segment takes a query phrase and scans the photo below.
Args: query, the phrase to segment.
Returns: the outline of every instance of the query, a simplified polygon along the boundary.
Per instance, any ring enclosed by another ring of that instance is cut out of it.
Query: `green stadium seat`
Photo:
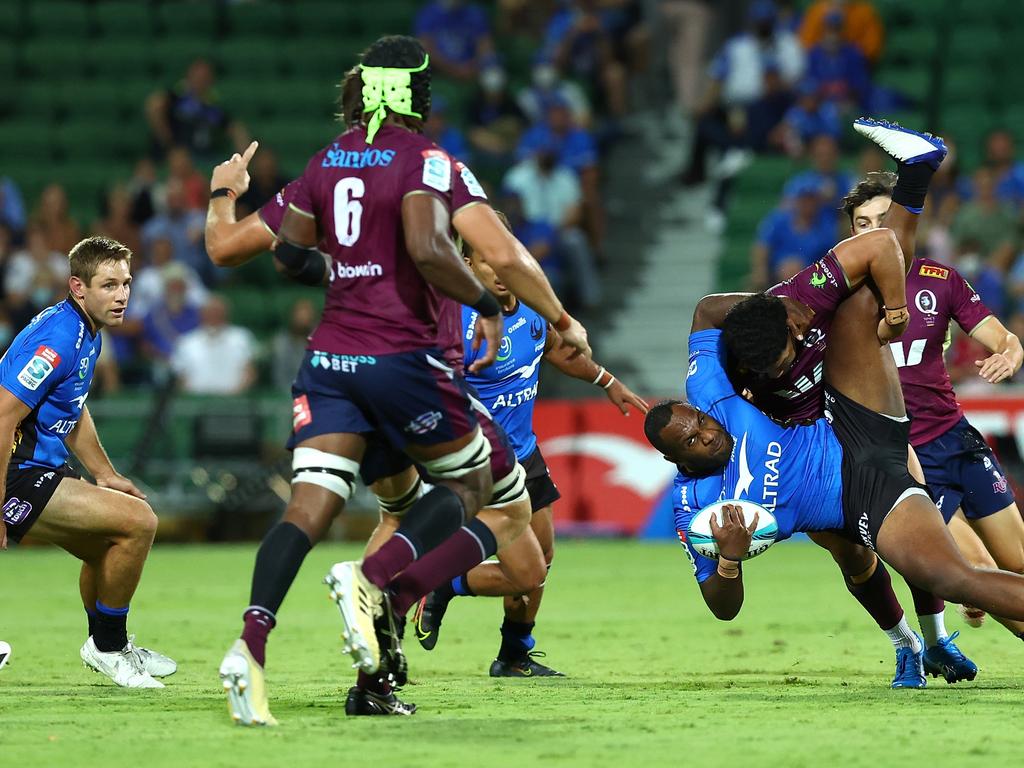
[[[51,167],[52,178],[58,180],[66,190],[73,215],[85,230],[98,215],[109,188],[115,181],[126,179],[130,173],[130,168],[119,164],[112,164],[93,157],[76,157],[63,164]]]
[[[168,37],[153,42],[149,50],[151,58],[158,73],[166,82],[168,86],[181,80],[191,62],[198,58],[205,58],[215,61],[217,52],[215,43],[209,38],[187,36],[189,37]]]
[[[905,95],[916,102],[924,105],[932,96],[934,69],[927,66],[911,67],[905,66],[903,67],[885,67],[879,70],[875,77],[876,84],[891,88]]]
[[[736,178],[737,197],[750,195],[757,196],[767,196],[773,200],[778,197],[785,182],[798,169],[790,158],[766,156],[757,158],[754,163],[739,174]]]
[[[258,91],[262,80],[268,77],[277,77],[284,69],[284,57],[279,43],[271,38],[234,38],[222,42],[218,47],[217,56],[222,71],[227,75],[248,80],[251,89]]]
[[[292,4],[273,0],[259,3],[236,3],[228,5],[228,29],[231,36],[235,39],[258,37],[267,38],[276,38],[284,34],[288,34],[292,31],[293,13]]]
[[[239,286],[256,286],[271,287],[281,283],[284,278],[278,274],[274,267],[271,255],[267,253],[258,256],[240,267],[236,268],[232,273],[232,284]]]
[[[222,292],[230,307],[230,314],[232,322],[247,328],[255,333],[262,333],[271,329],[276,321],[268,311],[270,292],[267,288],[244,286],[226,286]]]
[[[0,121],[0,147],[3,147],[7,157],[15,156],[20,160],[32,160],[48,162],[53,159],[54,150],[51,126],[47,123],[32,119],[14,119],[16,120]]]
[[[977,26],[968,26],[956,24],[951,26],[949,44],[946,51],[947,62],[955,62],[957,67],[970,63],[983,63],[998,59],[1003,49],[1004,39],[998,26],[989,24]]]
[[[20,117],[48,121],[54,119],[61,107],[60,89],[49,83],[26,79],[12,85],[11,93],[13,108]]]
[[[345,72],[357,63],[357,55],[361,49],[361,40],[339,37],[329,45],[315,44],[300,40],[283,43],[282,48],[288,62],[288,70],[293,78],[306,78],[327,79],[333,82],[340,82],[344,76]]]
[[[310,122],[284,118],[276,120],[266,120],[249,127],[252,133],[276,151],[283,165],[293,169],[293,173],[301,172],[309,158],[327,144],[339,131],[338,124],[325,119],[321,122]]]
[[[268,81],[259,85],[265,100],[268,113],[283,117],[291,115],[301,114],[307,119],[321,123],[325,120],[332,120],[338,111],[337,99],[339,94],[337,84],[329,80],[320,81],[300,79]]]
[[[279,282],[273,289],[270,294],[271,305],[268,312],[271,316],[276,327],[284,326],[290,316],[293,305],[299,300],[306,299],[312,301],[318,316],[322,310],[325,298],[325,293],[324,289],[295,286]]]
[[[208,2],[183,2],[179,1],[163,2],[159,5],[156,16],[158,28],[169,37],[191,37],[214,38],[219,32],[218,3]]]
[[[992,99],[992,91],[994,87],[998,87],[998,81],[994,80],[990,69],[982,68],[974,68],[964,64],[964,66],[946,67],[943,74],[942,95],[944,102],[955,104],[959,109],[986,108]]]
[[[121,123],[107,116],[95,116],[61,122],[56,128],[55,143],[61,155],[69,161],[85,158],[99,158],[111,160],[127,157],[134,159],[145,151],[147,136],[144,130],[124,130]]]
[[[27,18],[30,28],[37,37],[56,38],[73,38],[81,41],[91,34],[91,22],[88,3],[54,0],[47,0],[43,2],[30,2],[26,4]]]
[[[116,79],[69,80],[61,84],[61,103],[71,118],[85,118],[90,116],[95,119],[98,115],[106,115],[121,121],[121,130],[127,130],[131,124],[141,124],[143,120],[143,104],[148,95],[156,86],[151,78],[138,78],[137,72],[133,70],[131,79]]]
[[[135,0],[100,0],[94,7],[94,21],[97,31],[103,36],[109,38],[128,36],[135,38],[149,37],[154,32],[153,14],[149,4]]]
[[[421,4],[415,0],[394,0],[390,2],[383,3],[372,0],[362,0],[364,6],[370,6],[370,10],[365,13],[364,41],[361,47],[366,47],[380,36],[388,34],[412,34],[416,14]]]
[[[28,41],[22,45],[22,66],[36,77],[57,80],[68,77],[75,77],[84,70],[86,45],[78,40],[62,40],[47,37]]]
[[[20,40],[24,35],[24,20],[23,5],[16,2],[2,2],[0,5],[0,39],[6,38],[10,40]]]
[[[377,9],[390,4],[385,2],[368,4],[359,0],[346,0],[346,2],[335,2],[331,0],[300,0],[294,4],[294,16],[293,21],[297,35],[300,39],[309,38],[342,38],[362,35],[367,19],[375,14]]]
[[[956,6],[955,13],[956,25],[964,24],[981,26],[988,25],[999,27],[1013,23],[1019,16],[1021,8],[1019,3],[1014,0],[985,0],[981,2],[974,0],[959,0]]]
[[[894,29],[886,35],[884,54],[887,61],[893,60],[922,63],[932,61],[939,52],[939,37],[935,27],[919,26],[910,27]]]
[[[133,77],[152,76],[155,70],[154,65],[153,44],[151,40],[127,36],[114,40],[94,40],[87,50],[86,59],[89,69],[96,78],[115,82],[124,77]]]

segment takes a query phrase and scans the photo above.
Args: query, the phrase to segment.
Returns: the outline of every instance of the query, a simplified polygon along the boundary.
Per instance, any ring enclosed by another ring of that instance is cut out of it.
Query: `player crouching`
[[[0,496],[4,501],[0,525],[0,549],[6,549],[8,538],[18,543],[26,533],[59,546],[83,561],[79,585],[89,624],[89,636],[79,653],[86,666],[111,678],[118,685],[131,688],[163,688],[156,678],[174,674],[176,662],[156,652],[136,646],[125,630],[130,601],[136,589],[156,531],[157,520],[144,495],[130,480],[116,472],[100,443],[93,421],[85,404],[101,346],[100,329],[122,324],[130,292],[130,250],[115,240],[94,236],[78,243],[70,252],[69,298],[40,312],[17,336],[0,362],[0,441],[13,446],[0,454]],[[95,485],[82,480],[66,462],[71,450],[95,479]]]

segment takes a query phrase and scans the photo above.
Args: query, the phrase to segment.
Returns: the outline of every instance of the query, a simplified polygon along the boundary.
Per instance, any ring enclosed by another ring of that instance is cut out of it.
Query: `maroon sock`
[[[487,556],[481,547],[481,540],[466,528],[462,528],[443,543],[405,569],[389,586],[392,593],[391,604],[395,615],[402,616],[422,597],[453,578],[468,571],[480,563]]]
[[[862,583],[854,585],[847,581],[847,588],[883,630],[887,630],[897,625],[903,617],[904,613],[894,593],[892,588],[890,575],[882,562],[878,560],[875,570],[871,577]]]
[[[392,689],[386,677],[379,673],[369,674],[359,670],[356,685],[360,689],[369,691],[385,696],[391,693]]]
[[[415,552],[412,546],[401,536],[392,536],[376,553],[364,560],[362,568],[364,574],[370,582],[382,589],[400,573],[415,561]]]
[[[241,638],[246,644],[253,657],[261,667],[265,667],[265,648],[269,633],[277,623],[274,617],[269,613],[257,608],[251,608],[244,613],[244,626]]]
[[[944,600],[936,596],[929,592],[908,583],[910,589],[915,607],[915,612],[918,616],[927,615],[932,615],[943,612],[945,607]]]

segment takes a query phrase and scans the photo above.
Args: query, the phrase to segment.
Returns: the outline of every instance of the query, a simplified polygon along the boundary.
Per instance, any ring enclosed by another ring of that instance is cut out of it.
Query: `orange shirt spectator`
[[[816,0],[806,11],[799,32],[799,38],[805,48],[809,49],[820,42],[825,34],[827,17],[834,13],[843,14],[843,25],[842,30],[844,40],[858,47],[872,65],[877,64],[882,52],[884,41],[884,27],[873,4],[860,0]]]

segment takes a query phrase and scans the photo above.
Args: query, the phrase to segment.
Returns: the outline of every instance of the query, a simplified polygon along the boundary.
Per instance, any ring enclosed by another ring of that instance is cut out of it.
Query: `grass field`
[[[76,561],[54,550],[0,553],[0,637],[13,645],[12,663],[0,673],[0,765],[5,766],[233,766],[394,766],[531,765],[616,766],[692,765],[885,766],[902,763],[999,766],[1019,764],[1024,738],[1020,724],[1022,644],[992,622],[963,634],[961,646],[982,668],[977,681],[952,687],[938,681],[923,691],[889,691],[894,658],[888,643],[844,590],[827,556],[806,544],[781,545],[747,567],[747,604],[738,621],[722,624],[707,614],[678,545],[590,542],[561,544],[536,635],[551,664],[571,675],[567,679],[492,681],[485,673],[496,649],[500,605],[484,598],[464,599],[450,609],[438,649],[427,655],[412,640],[408,645],[413,680],[404,696],[421,707],[414,718],[344,718],[342,699],[353,677],[339,651],[339,621],[319,579],[333,561],[356,554],[353,547],[326,546],[310,553],[269,644],[269,683],[278,729],[248,730],[231,726],[216,675],[217,663],[239,630],[255,547],[159,547],[152,555],[128,625],[141,642],[177,658],[181,669],[162,692],[125,691],[83,668],[77,658],[85,627],[78,598]],[[947,610],[948,628],[963,628],[953,609]]]

